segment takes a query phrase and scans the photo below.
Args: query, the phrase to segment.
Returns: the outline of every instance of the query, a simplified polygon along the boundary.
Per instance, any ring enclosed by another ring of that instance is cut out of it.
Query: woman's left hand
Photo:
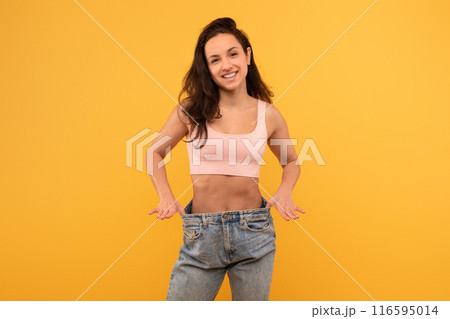
[[[304,214],[307,212],[296,206],[292,198],[292,194],[288,191],[283,191],[285,190],[278,189],[276,193],[267,201],[266,208],[271,207],[275,207],[284,219],[288,221],[292,219],[298,219],[299,215],[295,212],[296,210]]]

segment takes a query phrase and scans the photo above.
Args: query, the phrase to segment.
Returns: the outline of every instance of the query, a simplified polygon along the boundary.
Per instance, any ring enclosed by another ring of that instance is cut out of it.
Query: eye
[[[235,52],[231,54],[231,56],[238,55],[238,54],[239,53]],[[210,62],[213,63],[214,63],[219,59],[215,59]]]

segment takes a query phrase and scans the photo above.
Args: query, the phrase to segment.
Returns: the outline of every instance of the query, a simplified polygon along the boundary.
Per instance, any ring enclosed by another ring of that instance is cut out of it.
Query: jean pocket
[[[188,224],[184,223],[182,227],[183,227],[183,232],[185,237],[192,240],[196,239],[200,237],[202,233],[202,227],[200,223],[196,223]]]
[[[271,223],[270,214],[267,214],[269,215],[259,217],[255,217],[247,219],[244,220],[244,227],[248,230],[255,232],[267,231],[267,230],[271,229]]]

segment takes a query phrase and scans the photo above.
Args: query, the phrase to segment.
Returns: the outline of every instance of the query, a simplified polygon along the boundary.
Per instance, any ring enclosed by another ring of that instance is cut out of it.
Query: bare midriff
[[[192,183],[196,182],[193,187],[192,213],[215,213],[229,211],[252,209],[260,208],[262,203],[261,194],[258,186],[260,178],[252,177],[214,174],[191,174]],[[258,100],[253,98],[253,105],[246,110],[234,111],[221,108],[222,118],[216,120],[213,128],[220,132],[232,127],[235,134],[243,134],[251,132],[254,128],[250,125],[257,117],[257,106]],[[270,121],[266,120],[266,124],[268,136],[271,136],[273,128]],[[192,131],[192,127],[188,125],[189,135]],[[245,119],[240,123],[239,119]]]
[[[237,176],[213,174],[191,174],[193,184],[193,190],[192,213],[215,213],[229,211],[252,209],[259,208],[262,204],[261,194],[259,190],[258,185],[255,181],[259,183],[259,178],[255,178],[242,176]]]

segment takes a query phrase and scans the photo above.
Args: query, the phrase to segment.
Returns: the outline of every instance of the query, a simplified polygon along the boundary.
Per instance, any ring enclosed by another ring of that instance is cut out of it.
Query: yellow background
[[[61,1],[1,2],[1,118],[2,155],[0,161],[1,193],[0,239],[2,247],[0,269],[0,300],[75,300],[85,293],[80,300],[165,300],[171,272],[182,242],[181,216],[157,222],[118,260],[122,253],[155,221],[156,215],[147,215],[160,201],[148,175],[125,165],[125,142],[143,129],[159,130],[166,120],[181,87],[181,80],[192,62],[194,48],[201,28],[218,17],[232,17],[249,36],[259,70],[278,98],[374,1],[177,1],[78,1],[91,17],[73,0]],[[395,1],[379,0],[275,103],[288,122],[291,138],[298,140],[297,153],[306,139],[313,139],[326,164],[322,166],[314,159],[303,163],[301,175],[293,194],[295,203],[308,212],[296,221],[286,221],[272,208],[277,236],[277,250],[270,300],[373,300],[413,300],[449,300],[450,179],[449,74],[450,6],[447,1]],[[176,197],[191,185],[186,145],[180,141],[166,167],[169,181]],[[261,186],[272,195],[280,185],[282,169],[268,147],[263,159],[270,165],[261,167]],[[228,276],[215,300],[231,300]],[[185,206],[192,197],[192,188],[178,201]],[[136,60],[127,55],[118,43]]]

